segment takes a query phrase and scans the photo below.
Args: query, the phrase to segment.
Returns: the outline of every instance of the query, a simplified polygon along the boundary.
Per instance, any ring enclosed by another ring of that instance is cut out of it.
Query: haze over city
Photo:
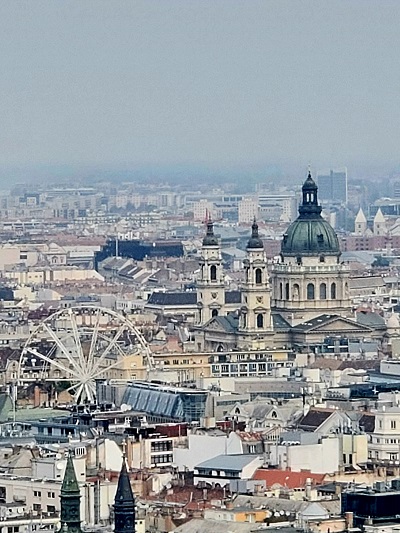
[[[393,51],[400,49],[400,4],[397,0],[309,1],[143,1],[13,1],[0,5],[1,91],[0,177],[4,186],[9,179],[27,180],[52,177],[83,177],[98,172],[166,176],[173,180],[174,173],[196,170],[203,175],[217,173],[245,178],[247,172],[300,175],[310,162],[316,167],[348,166],[351,175],[369,176],[394,171],[399,166],[398,141],[400,134],[400,74],[398,54]]]
[[[280,533],[400,533],[400,127],[400,0],[0,0],[0,533]]]

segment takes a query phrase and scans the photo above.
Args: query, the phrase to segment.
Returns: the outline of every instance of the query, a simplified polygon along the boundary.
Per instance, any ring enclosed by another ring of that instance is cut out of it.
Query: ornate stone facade
[[[214,234],[213,224],[210,218],[207,223],[207,233],[203,240],[200,264],[200,274],[197,283],[197,296],[198,316],[197,323],[202,324],[207,323],[213,317],[224,314],[225,298],[225,292],[224,273],[222,265],[222,258],[220,244],[217,238]]]
[[[271,294],[267,264],[263,243],[259,236],[257,223],[254,221],[252,227],[252,234],[247,246],[247,256],[244,262],[245,280],[242,287],[242,306],[240,310],[239,327],[239,344],[241,348],[254,349],[255,344],[259,347],[266,344],[273,331],[271,316]]]
[[[280,261],[269,268],[256,221],[253,222],[251,238],[248,243],[244,263],[245,278],[241,288],[241,305],[233,312],[226,309],[224,278],[220,246],[210,220],[207,226],[207,233],[203,241],[197,297],[199,311],[197,331],[202,337],[201,348],[212,351],[233,350],[260,350],[272,347],[284,347],[288,349],[294,344],[300,343],[308,336],[321,337],[322,333],[316,331],[329,323],[329,328],[334,327],[332,320],[347,319],[346,326],[353,330],[355,335],[359,333],[360,325],[348,319],[353,315],[349,292],[349,267],[342,262],[338,239],[333,229],[321,215],[321,207],[318,203],[317,187],[310,173],[302,188],[303,197],[297,220],[290,225],[282,240]],[[322,334],[329,336],[329,330]]]
[[[279,313],[292,325],[307,321],[321,314],[327,313],[348,316],[352,315],[348,281],[350,272],[349,267],[340,260],[341,254],[337,237],[332,227],[321,217],[321,207],[318,203],[317,187],[310,174],[303,186],[303,200],[299,210],[299,217],[288,229],[282,241],[280,262],[274,265],[272,271],[272,285],[273,293],[272,308]]]

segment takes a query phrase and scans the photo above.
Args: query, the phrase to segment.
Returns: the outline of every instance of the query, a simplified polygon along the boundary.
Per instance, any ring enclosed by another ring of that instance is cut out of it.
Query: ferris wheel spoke
[[[89,400],[91,402],[93,402],[96,396],[96,389],[94,383],[90,381],[91,382],[86,382],[84,385],[86,396]]]
[[[84,390],[84,384],[82,383],[78,383],[75,389],[75,393],[74,395],[77,402],[82,398],[83,388]]]
[[[92,367],[93,363],[94,355],[97,342],[98,335],[100,322],[100,309],[97,309],[96,318],[96,320],[94,328],[90,345],[89,352],[87,359],[87,370],[88,370]]]
[[[95,379],[99,377],[101,375],[109,371],[109,370],[117,367],[123,363],[123,360],[119,360],[114,363],[110,365],[108,365],[96,371],[97,372],[91,375],[91,379]]]
[[[147,361],[149,368],[152,369],[154,368],[154,360],[153,355],[149,347],[145,338],[141,332],[135,327],[133,327],[133,332],[134,330],[135,335],[141,346],[144,351]]]
[[[110,341],[108,345],[103,352],[96,362],[93,366],[92,371],[93,372],[97,371],[101,364],[107,356],[111,351],[118,341],[125,329],[125,324],[122,324],[114,336]]]
[[[68,350],[63,343],[56,334],[50,327],[47,323],[44,323],[44,328],[46,331],[50,336],[57,346],[67,359],[69,362],[74,368],[76,372],[81,373],[81,370],[77,364],[76,360],[72,357]]]
[[[81,342],[76,319],[75,313],[71,309],[70,312],[70,316],[73,334],[74,340],[75,342],[76,352],[82,371],[85,371],[86,367],[86,362],[84,356]]]
[[[33,348],[29,347],[27,347],[25,351],[27,351],[36,356],[40,359],[46,362],[62,371],[67,373],[73,375],[73,370],[69,369],[63,365],[58,361],[49,357]]]

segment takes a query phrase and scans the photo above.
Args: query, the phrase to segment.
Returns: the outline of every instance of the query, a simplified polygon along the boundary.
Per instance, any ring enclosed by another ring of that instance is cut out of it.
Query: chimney
[[[307,478],[306,480],[306,484],[305,495],[307,500],[310,501],[311,501],[311,492],[312,482],[311,478]]]
[[[354,513],[352,512],[347,512],[345,513],[345,517],[346,529],[348,530],[353,528],[354,526]]]
[[[40,389],[38,385],[36,385],[34,389],[34,407],[40,407]]]

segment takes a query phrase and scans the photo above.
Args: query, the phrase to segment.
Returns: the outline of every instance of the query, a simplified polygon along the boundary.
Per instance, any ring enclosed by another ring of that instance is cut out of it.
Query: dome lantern
[[[203,246],[217,246],[218,244],[218,240],[214,233],[214,229],[213,222],[211,218],[211,216],[209,216],[207,220],[207,229],[206,234],[203,240]]]
[[[252,233],[247,245],[247,249],[263,249],[264,247],[263,243],[259,236],[259,231],[257,222],[255,218],[254,219],[252,226]]]
[[[322,218],[321,214],[322,208],[318,203],[318,188],[309,171],[308,176],[302,187],[302,203],[299,207],[299,217],[289,227],[283,239],[281,246],[281,252],[283,256],[292,256],[296,257],[307,256],[340,256],[340,250],[338,238],[334,230],[326,220]]]

